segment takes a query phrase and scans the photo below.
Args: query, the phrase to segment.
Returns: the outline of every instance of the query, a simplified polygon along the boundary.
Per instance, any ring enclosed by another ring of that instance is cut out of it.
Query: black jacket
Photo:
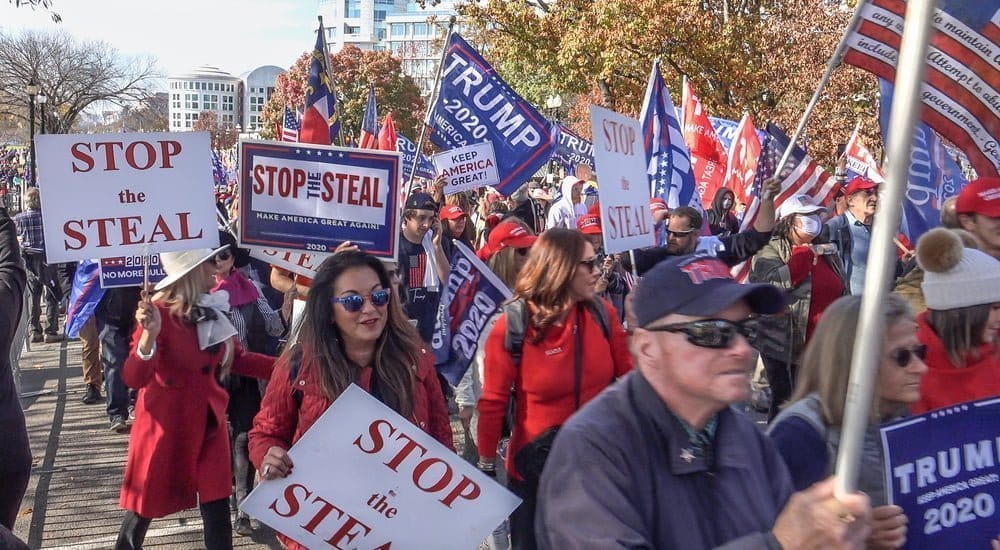
[[[17,232],[13,221],[9,216],[5,208],[0,207],[0,305],[0,380],[0,438],[0,491],[13,489],[7,486],[7,474],[23,474],[31,469],[31,456],[23,413],[15,384],[10,360],[13,341],[21,317],[27,277],[16,238]]]
[[[768,243],[771,237],[771,232],[759,232],[751,228],[745,231],[722,237],[711,237],[719,240],[722,246],[722,250],[717,250],[713,255],[729,266],[733,267],[751,258]],[[658,263],[666,259],[671,255],[665,246],[634,250],[637,272],[641,276]]]

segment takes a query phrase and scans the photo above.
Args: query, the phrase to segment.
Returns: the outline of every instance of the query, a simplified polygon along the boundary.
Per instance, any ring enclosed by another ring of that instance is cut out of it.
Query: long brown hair
[[[848,389],[850,370],[861,306],[861,295],[852,295],[839,298],[825,310],[805,350],[794,391],[788,402],[788,406],[814,392],[818,394],[824,421],[830,426],[838,426],[842,423]],[[904,319],[912,320],[914,316],[908,303],[897,294],[888,294],[880,321],[884,335],[897,322]],[[875,391],[871,409],[873,417],[878,414],[878,392]]]
[[[949,358],[956,367],[965,367],[969,358],[976,362],[982,358],[978,356],[978,347],[985,343],[983,337],[987,324],[992,304],[979,304],[971,306],[946,310],[938,310],[928,309],[928,323],[935,333],[940,339]]]
[[[570,284],[575,274],[587,241],[580,232],[564,228],[552,228],[542,233],[529,252],[526,262],[518,276],[514,289],[512,300],[524,299],[530,307],[531,313],[530,321],[537,330],[535,344],[542,339],[546,330],[566,314],[575,303],[570,292]]]
[[[349,251],[335,254],[321,264],[310,288],[306,303],[304,318],[298,342],[312,353],[313,360],[303,364],[302,369],[314,372],[327,399],[334,400],[352,383],[358,381],[363,366],[355,364],[346,357],[339,328],[336,324],[331,301],[334,284],[343,272],[352,268],[369,268],[375,272],[383,289],[393,289],[387,309],[388,321],[376,343],[372,376],[373,384],[377,384],[382,402],[403,416],[409,418],[413,411],[414,374],[421,343],[420,338],[405,316],[387,271],[379,259],[361,251]]]

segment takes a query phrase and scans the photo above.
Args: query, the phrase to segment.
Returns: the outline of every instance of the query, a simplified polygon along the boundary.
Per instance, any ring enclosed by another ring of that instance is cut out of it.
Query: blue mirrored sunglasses
[[[340,303],[348,313],[355,313],[361,310],[367,298],[375,307],[383,307],[388,304],[391,294],[390,289],[381,289],[366,295],[355,294],[342,297],[334,297],[330,300],[332,304]]]

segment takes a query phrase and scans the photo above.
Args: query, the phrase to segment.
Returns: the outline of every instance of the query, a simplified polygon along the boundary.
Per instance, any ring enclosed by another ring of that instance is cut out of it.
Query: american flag
[[[799,147],[795,145],[784,170],[780,172],[781,182],[780,191],[774,200],[775,208],[779,208],[789,197],[799,195],[810,195],[818,204],[826,205],[831,201],[837,190],[836,180],[831,176]],[[790,140],[780,128],[772,123],[768,123],[754,182],[754,192],[750,203],[745,212],[740,228],[743,232],[754,225],[760,206],[759,196],[764,183],[776,174],[777,166]],[[745,281],[750,269],[750,262],[746,261],[732,268],[733,276],[739,281]]]
[[[300,127],[295,115],[291,108],[285,105],[283,119],[281,130],[281,141],[292,142],[299,142],[299,129]]]
[[[321,24],[317,32],[316,42],[311,57],[305,95],[305,109],[302,116],[298,141],[315,144],[328,145],[332,144],[339,134],[340,124],[336,109],[336,94],[328,66],[328,58],[326,53],[325,30]]]
[[[652,67],[640,116],[652,196],[663,198],[671,209],[687,205],[703,212],[691,164],[690,155],[678,122],[670,95],[661,75],[659,60]]]
[[[997,146],[996,136],[1000,135],[1000,17],[1000,0],[941,0],[935,14],[927,58],[927,72],[921,92],[924,107],[922,114],[923,121],[967,154],[972,165],[980,176],[1000,176],[1000,150]],[[844,62],[866,70],[890,82],[895,79],[895,69],[899,53],[906,3],[901,0],[868,0],[862,7],[860,23],[849,37]]]
[[[375,90],[373,84],[369,84],[369,92],[361,128],[361,134],[358,147],[365,149],[379,149],[378,136],[379,130],[377,108],[375,94]]]

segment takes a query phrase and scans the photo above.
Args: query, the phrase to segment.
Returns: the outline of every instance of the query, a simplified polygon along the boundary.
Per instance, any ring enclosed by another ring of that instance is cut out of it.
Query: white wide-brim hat
[[[205,248],[182,251],[160,253],[161,266],[167,274],[164,278],[155,285],[154,290],[159,291],[171,285],[196,268],[213,257],[219,252],[229,248],[229,245],[224,245],[216,249]]]

